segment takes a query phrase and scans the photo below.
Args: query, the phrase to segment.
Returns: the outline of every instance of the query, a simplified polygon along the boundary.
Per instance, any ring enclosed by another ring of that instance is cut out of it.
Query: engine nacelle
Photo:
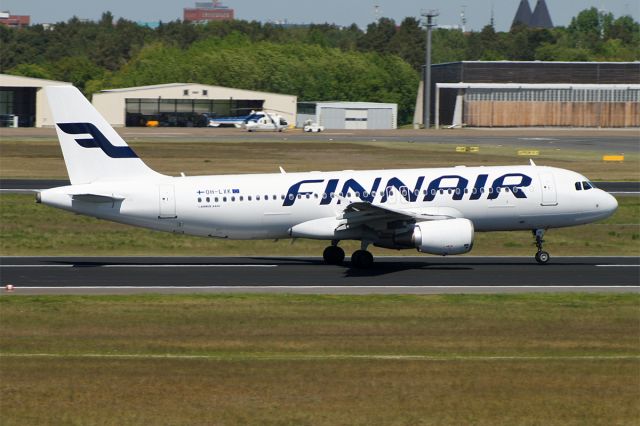
[[[472,249],[474,237],[474,228],[473,224],[469,219],[457,218],[456,219],[436,220],[416,223],[413,232],[413,242],[420,252],[441,255],[450,255],[467,253]]]

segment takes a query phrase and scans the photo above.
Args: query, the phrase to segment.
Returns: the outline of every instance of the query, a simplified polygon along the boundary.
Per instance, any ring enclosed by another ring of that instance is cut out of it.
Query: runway
[[[61,186],[65,186],[70,184],[68,180],[40,179],[0,179],[0,190],[6,193],[28,191],[40,189],[46,189]],[[596,186],[615,195],[640,195],[640,182],[596,182]]]
[[[348,261],[342,266],[326,266],[320,258],[302,257],[6,257],[0,258],[0,279],[2,286],[13,285],[15,290],[11,293],[4,290],[2,294],[123,294],[148,293],[291,293],[314,294],[427,294],[490,293],[567,292],[640,292],[640,257],[555,257],[546,266],[537,265],[531,257],[379,257],[371,270],[352,269]]]

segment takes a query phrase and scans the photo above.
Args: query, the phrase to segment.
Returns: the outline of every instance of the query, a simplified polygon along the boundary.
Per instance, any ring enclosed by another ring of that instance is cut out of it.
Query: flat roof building
[[[436,95],[439,95],[437,112],[439,121],[442,125],[458,125],[464,115],[463,111],[456,110],[456,105],[460,105],[461,88],[448,85],[455,84],[472,85],[463,91],[470,96],[472,91],[482,90],[472,84],[484,84],[486,93],[496,93],[493,102],[489,96],[485,101],[490,102],[483,104],[486,108],[496,107],[501,94],[508,86],[498,88],[498,84],[514,84],[518,86],[529,85],[526,90],[528,94],[523,94],[517,102],[534,102],[535,99],[553,102],[566,96],[555,97],[551,95],[538,98],[531,97],[534,92],[540,96],[540,90],[557,90],[557,85],[571,85],[574,91],[586,90],[589,85],[601,86],[598,93],[608,92],[607,86],[614,91],[619,91],[617,87],[629,87],[640,84],[640,62],[558,62],[536,61],[465,61],[432,65],[431,71],[432,77],[431,120],[435,123],[436,107]],[[573,102],[590,102],[600,106],[609,95],[605,94],[601,98],[570,96],[566,101]],[[414,121],[414,125],[419,126],[422,122],[422,82],[418,92]],[[625,118],[619,117],[614,120],[603,120],[600,125],[604,126],[608,123],[616,127],[621,123],[633,123]],[[577,119],[564,119],[563,122],[586,123],[594,123],[594,118]],[[549,116],[546,122],[538,121],[536,125],[558,125]],[[492,120],[494,126],[509,125],[504,120]],[[616,108],[616,116],[622,114]],[[472,123],[462,121],[466,126]],[[522,94],[526,89],[518,89]],[[635,101],[631,100],[630,109]],[[454,120],[456,112],[460,113]],[[626,113],[631,115],[631,109]]]
[[[296,123],[296,127],[303,127],[305,122],[310,120],[328,129],[397,129],[397,104],[387,103],[359,102],[300,102],[298,105],[298,118]]]
[[[197,2],[195,8],[184,8],[183,15],[184,22],[202,23],[210,21],[225,21],[234,19],[234,10],[225,6],[219,1],[215,0],[209,2]]]
[[[30,26],[30,15],[12,15],[8,12],[0,12],[0,25],[4,25],[13,28],[22,28]]]

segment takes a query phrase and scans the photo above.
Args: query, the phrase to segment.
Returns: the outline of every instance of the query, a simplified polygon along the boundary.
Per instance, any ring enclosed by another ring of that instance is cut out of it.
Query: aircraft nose
[[[611,215],[616,211],[618,207],[618,203],[616,198],[610,194],[602,190],[601,196],[599,202],[599,207],[602,211],[607,213],[607,217]]]

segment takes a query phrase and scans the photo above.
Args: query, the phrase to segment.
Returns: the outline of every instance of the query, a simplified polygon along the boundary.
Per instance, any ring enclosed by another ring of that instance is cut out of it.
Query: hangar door
[[[393,124],[392,109],[368,109],[368,129],[393,129]]]
[[[341,108],[322,108],[320,116],[320,122],[319,124],[323,126],[327,129],[345,129],[345,110]]]

